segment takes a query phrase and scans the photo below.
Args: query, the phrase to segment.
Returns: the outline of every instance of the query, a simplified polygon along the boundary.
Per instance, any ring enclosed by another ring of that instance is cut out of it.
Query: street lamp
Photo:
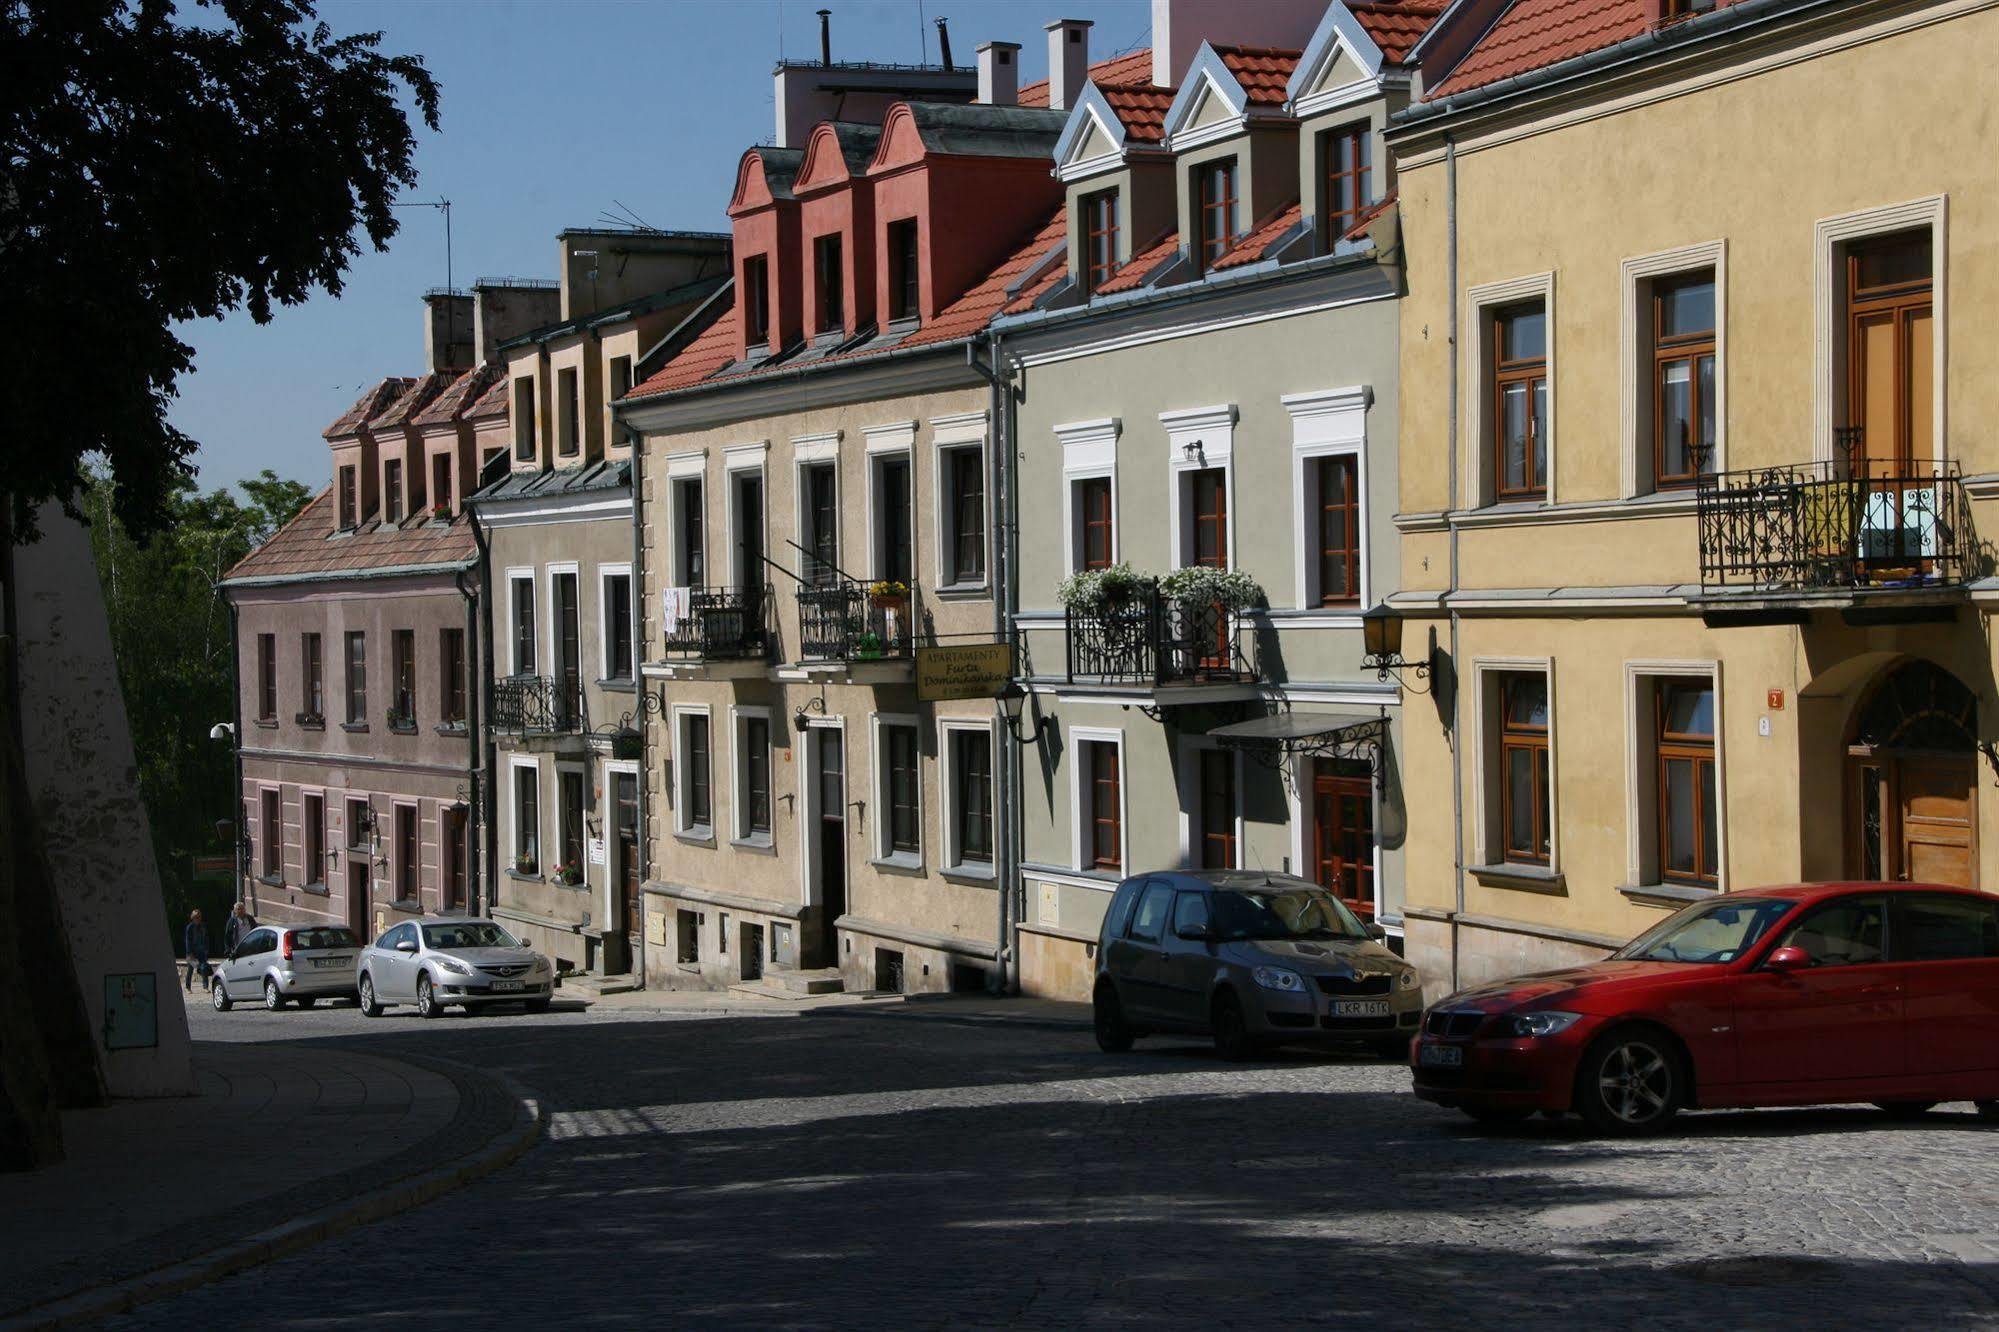
[[[1437,665],[1439,653],[1435,626],[1429,626],[1427,655],[1413,662],[1402,655],[1404,619],[1384,601],[1367,611],[1361,616],[1364,653],[1362,661],[1363,668],[1375,670],[1379,679],[1386,680],[1392,672],[1404,687],[1409,687],[1401,673],[1406,670],[1419,680],[1430,679]]]
[[[1009,681],[995,697],[1003,720],[1015,743],[1039,745],[1044,739],[1047,728],[1043,719],[1036,715],[1033,734],[1023,737],[1021,730],[1023,715],[1026,710],[1029,697],[1028,691],[1016,681]]]

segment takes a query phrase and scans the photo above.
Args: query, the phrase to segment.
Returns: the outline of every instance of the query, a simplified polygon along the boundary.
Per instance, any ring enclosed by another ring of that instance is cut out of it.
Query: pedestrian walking
[[[258,924],[256,920],[249,912],[245,903],[239,900],[235,905],[225,927],[225,954],[232,954],[243,937]]]
[[[198,970],[205,984],[209,970],[208,938],[201,911],[197,908],[192,911],[184,929],[184,991],[190,992]]]

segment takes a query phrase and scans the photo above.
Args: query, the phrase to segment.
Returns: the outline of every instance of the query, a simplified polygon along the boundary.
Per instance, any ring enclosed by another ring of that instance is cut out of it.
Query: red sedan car
[[[1600,963],[1509,980],[1455,994],[1427,1011],[1411,1054],[1415,1093],[1488,1122],[1524,1118],[1534,1112],[1575,1111],[1599,1131],[1636,1136],[1661,1130],[1680,1109],[1869,1102],[1892,1114],[1918,1114],[1941,1101],[1972,1100],[1985,1118],[1999,1121],[1999,896],[1922,884],[1832,883],[1737,891],[1684,908]]]

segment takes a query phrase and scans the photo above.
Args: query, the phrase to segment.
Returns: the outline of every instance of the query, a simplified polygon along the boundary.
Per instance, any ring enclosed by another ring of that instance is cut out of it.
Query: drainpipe
[[[998,527],[993,543],[992,594],[995,637],[1001,641],[1014,644],[1010,599],[1014,591],[1011,512],[1012,440],[1006,412],[1007,379],[1002,368],[999,333],[987,331],[988,364],[979,360],[977,342],[967,342],[966,364],[989,384],[989,486]],[[999,764],[998,816],[996,820],[997,884],[997,950],[993,989],[1002,995],[1018,988],[1014,933],[1016,884],[1019,876],[1020,745],[1003,725],[1004,758]]]
[[[641,437],[614,417],[613,429],[626,431],[630,436],[630,479],[632,502],[632,573],[629,581],[633,651],[634,721],[642,737],[648,734],[645,703],[649,688],[638,663],[646,657],[641,647],[643,636],[643,535]],[[643,989],[647,981],[644,972],[645,925],[643,903],[644,885],[650,878],[646,812],[649,765],[649,749],[642,738],[635,786],[639,826],[636,839],[641,905],[639,914],[641,930],[634,970]],[[729,502],[726,483],[723,496],[725,505]]]
[[[479,664],[476,690],[468,690],[468,697],[474,700],[469,727],[476,764],[482,767],[487,780],[478,783],[483,867],[490,878],[486,895],[489,909],[497,903],[497,793],[491,778],[496,769],[493,742],[480,721],[491,712],[493,692],[492,661],[492,613],[490,539],[474,508],[467,506],[466,511],[477,546],[480,593],[476,621],[468,607],[468,627],[477,627],[477,647],[470,654]]]
[[[224,595],[230,617],[231,639],[230,677],[232,698],[232,755],[235,783],[231,804],[235,811],[233,849],[237,873],[236,882],[238,900],[247,900],[251,897],[246,859],[247,832],[244,825],[243,788],[243,744],[240,684],[240,631],[239,608],[232,596]],[[11,600],[8,607],[9,623],[7,631],[10,643],[18,641],[11,623],[12,605]]]
[[[480,650],[478,628],[482,599],[480,592],[488,577],[482,547],[473,584],[468,586],[467,577],[473,570],[461,570],[454,579],[465,602],[464,632],[467,651],[463,669],[476,680],[483,674],[478,668],[483,655]],[[487,783],[488,771],[483,767],[480,741],[482,712],[478,693],[468,683],[466,692],[469,790],[467,804],[469,817],[475,800],[483,806],[481,794]],[[469,917],[481,916],[480,862],[484,858],[473,853],[474,838],[467,837],[464,851],[471,863],[466,866],[467,899],[464,906]]]
[[[1462,753],[1462,690],[1455,667],[1459,659],[1460,612],[1455,601],[1460,575],[1460,529],[1451,515],[1459,509],[1460,378],[1459,329],[1460,282],[1457,201],[1456,145],[1454,136],[1446,136],[1446,144],[1448,325],[1449,353],[1447,449],[1447,508],[1449,567],[1446,601],[1449,620],[1448,636],[1451,677],[1450,749],[1451,753],[1455,906],[1451,926],[1451,989],[1461,988],[1461,920],[1466,906],[1466,882]]]

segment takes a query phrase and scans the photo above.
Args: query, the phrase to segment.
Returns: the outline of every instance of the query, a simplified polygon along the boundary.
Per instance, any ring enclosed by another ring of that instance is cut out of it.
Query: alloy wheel
[[[436,998],[433,983],[427,975],[419,978],[417,994],[419,1014],[426,1019],[435,1018],[441,1015],[442,1009]]]
[[[1590,1116],[1599,1126],[1626,1133],[1642,1133],[1662,1125],[1675,1114],[1678,1104],[1678,1079],[1673,1058],[1652,1040],[1634,1036],[1616,1041],[1594,1065],[1590,1075],[1594,1093],[1589,1109],[1599,1112]]]
[[[212,1007],[219,1012],[228,1012],[232,1004],[220,979],[218,976],[210,985]]]
[[[376,998],[371,978],[365,975],[360,980],[358,991],[358,1003],[363,1016],[372,1017],[378,1016],[382,1010]]]
[[[274,981],[267,979],[264,986],[264,1002],[267,1010],[275,1012],[281,1010],[284,1004],[283,999]]]

